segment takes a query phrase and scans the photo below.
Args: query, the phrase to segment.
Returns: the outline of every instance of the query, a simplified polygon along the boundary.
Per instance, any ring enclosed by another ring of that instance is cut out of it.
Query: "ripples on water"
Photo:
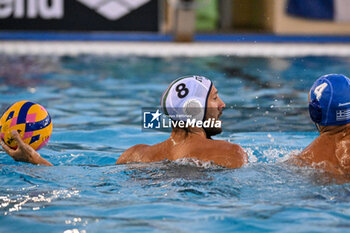
[[[16,101],[27,99],[40,103],[46,107],[52,116],[54,125],[54,132],[49,144],[39,152],[57,167],[42,167],[15,162],[4,153],[0,153],[0,232],[7,232],[71,232],[75,231],[84,232],[148,231],[155,232],[192,232],[196,231],[223,232],[241,231],[256,232],[268,231],[297,232],[315,231],[320,232],[345,232],[350,227],[349,210],[350,192],[349,185],[322,172],[307,168],[298,168],[282,163],[293,154],[297,154],[317,136],[307,114],[307,91],[317,77],[326,73],[340,73],[349,74],[349,59],[333,57],[269,58],[214,57],[202,58],[97,57],[93,56],[67,57],[7,56],[1,55],[0,60],[0,104],[4,107]],[[159,106],[160,96],[170,82],[180,75],[197,74],[211,77],[227,107],[222,117],[224,130],[217,138],[241,144],[249,154],[249,164],[239,169],[224,169],[211,164],[193,160],[166,161],[149,164],[113,165],[120,154],[130,146],[140,143],[154,144],[168,138],[168,132],[140,132],[141,108]]]

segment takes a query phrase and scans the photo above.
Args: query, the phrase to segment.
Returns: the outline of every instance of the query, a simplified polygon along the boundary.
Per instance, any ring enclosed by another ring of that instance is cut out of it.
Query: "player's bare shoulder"
[[[243,148],[239,145],[234,143],[232,143],[222,140],[211,140],[214,142],[212,142],[217,150],[226,154],[232,155],[239,156],[247,157],[247,155]]]
[[[143,144],[139,144],[135,145],[126,150],[118,159],[116,163],[116,164],[120,164],[134,162],[143,162],[144,152],[144,151],[150,147],[149,145]]]
[[[231,168],[235,168],[240,167],[248,162],[248,158],[247,154],[242,147],[237,144],[232,143],[222,140],[209,140],[208,138],[202,146],[200,150],[206,155],[206,158],[210,160],[210,158],[219,165]]]

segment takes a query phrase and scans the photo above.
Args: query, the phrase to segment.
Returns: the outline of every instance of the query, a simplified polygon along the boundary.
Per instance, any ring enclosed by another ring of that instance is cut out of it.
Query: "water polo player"
[[[179,123],[172,130],[170,137],[165,141],[151,146],[142,144],[133,146],[125,151],[116,162],[119,164],[137,162],[153,162],[167,159],[173,161],[183,158],[188,158],[197,159],[206,162],[213,162],[218,165],[230,168],[236,168],[240,167],[247,162],[247,155],[243,149],[238,145],[221,140],[212,140],[211,136],[221,133],[221,122],[219,119],[225,106],[224,102],[218,97],[218,91],[208,78],[197,76],[191,76],[178,79],[171,83],[162,96],[161,103],[163,110],[174,122]],[[1,140],[1,144],[4,149],[14,160],[36,164],[41,164],[50,166],[53,165],[43,158],[33,149],[29,145],[24,143],[17,132],[13,131],[13,136],[19,147],[15,150],[11,149]],[[191,123],[186,127],[186,122]],[[181,122],[184,123],[183,127]]]
[[[320,168],[326,171],[337,174],[350,174],[350,79],[343,75],[337,74],[328,74],[330,75],[325,75],[316,80],[309,93],[309,111],[311,119],[315,123],[320,135],[299,155],[291,159],[290,161],[301,166],[312,166],[316,168]]]
[[[221,166],[231,168],[237,168],[247,163],[247,155],[243,149],[238,145],[221,140],[212,140],[211,136],[218,134],[222,132],[220,117],[225,106],[224,102],[218,97],[218,91],[210,80],[204,77],[198,76],[190,76],[177,79],[172,82],[163,94],[161,100],[161,105],[164,113],[170,117],[176,124],[173,124],[171,135],[168,139],[160,143],[151,146],[142,144],[136,145],[126,150],[118,159],[117,164],[136,162],[153,162],[167,159],[174,161],[178,159],[187,158],[197,159],[206,162],[210,161]]]

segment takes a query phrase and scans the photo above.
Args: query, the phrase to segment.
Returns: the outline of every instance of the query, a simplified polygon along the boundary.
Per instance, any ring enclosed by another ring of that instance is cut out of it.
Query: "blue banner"
[[[334,18],[334,1],[332,0],[288,0],[287,7],[287,13],[293,16],[301,17],[309,19],[324,20],[333,20]]]

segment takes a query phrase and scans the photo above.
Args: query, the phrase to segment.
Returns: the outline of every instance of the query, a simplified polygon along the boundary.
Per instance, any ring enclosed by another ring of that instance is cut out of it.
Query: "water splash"
[[[187,165],[196,167],[205,168],[220,168],[220,166],[216,165],[214,162],[210,161],[206,162],[201,160],[190,158],[180,158],[182,159],[178,159],[173,163],[180,165]]]

